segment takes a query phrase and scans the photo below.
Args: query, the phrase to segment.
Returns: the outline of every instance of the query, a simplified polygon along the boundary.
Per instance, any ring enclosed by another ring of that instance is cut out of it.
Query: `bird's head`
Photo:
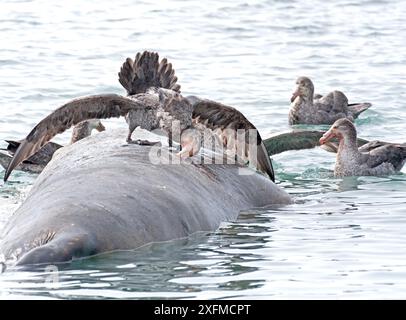
[[[313,98],[314,90],[314,86],[312,82],[309,78],[305,77],[299,77],[296,82],[297,87],[293,93],[291,98],[291,102],[295,101],[297,97],[301,97],[305,100],[310,100],[308,99]]]
[[[99,119],[90,119],[92,120],[87,120],[87,124],[89,127],[89,128],[91,131],[95,129],[96,130],[99,132],[105,131],[106,129],[105,127]]]
[[[343,118],[334,122],[334,123],[326,133],[321,137],[319,141],[322,146],[324,144],[333,138],[335,137],[339,139],[340,141],[345,138],[353,140],[356,139],[356,135],[357,135],[355,126],[354,125],[351,121],[345,118]]]

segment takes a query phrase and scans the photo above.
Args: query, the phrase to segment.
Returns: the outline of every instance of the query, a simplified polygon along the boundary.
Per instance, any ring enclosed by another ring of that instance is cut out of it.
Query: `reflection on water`
[[[116,75],[123,60],[137,51],[145,49],[157,50],[174,64],[184,95],[195,94],[236,106],[259,128],[263,137],[273,132],[288,130],[287,115],[289,101],[297,75],[307,75],[314,80],[317,94],[335,89],[343,90],[352,102],[372,101],[373,105],[356,123],[361,138],[404,142],[406,83],[404,50],[406,5],[403,0],[384,2],[372,0],[305,1],[208,1],[137,1],[121,0],[115,1],[57,2],[45,0],[39,3],[30,1],[2,1],[0,13],[0,33],[4,36],[0,53],[0,148],[4,147],[3,138],[21,139],[45,115],[71,98],[88,94],[112,92],[123,94]],[[402,174],[385,177],[354,177],[339,179],[333,177],[334,155],[319,149],[283,153],[273,157],[278,183],[295,198],[294,204],[284,207],[271,207],[242,212],[237,222],[225,224],[214,233],[197,234],[185,239],[146,246],[138,250],[109,253],[58,266],[56,275],[48,265],[29,270],[11,269],[0,275],[0,298],[21,297],[42,298],[257,298],[406,298],[406,235],[406,176]],[[25,197],[36,176],[15,171],[9,183],[0,185],[0,229]],[[108,128],[124,126],[122,119],[105,121]],[[69,131],[55,140],[67,144],[70,135]]]

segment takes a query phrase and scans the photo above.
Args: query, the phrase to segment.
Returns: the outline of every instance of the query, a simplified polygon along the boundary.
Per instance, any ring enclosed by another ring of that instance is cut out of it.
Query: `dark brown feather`
[[[128,57],[123,64],[118,74],[120,83],[127,91],[127,95],[134,95],[140,93],[145,93],[150,88],[161,88],[170,89],[174,91],[180,92],[180,85],[177,84],[177,78],[175,75],[175,71],[172,67],[172,64],[168,62],[166,58],[162,59],[160,63],[158,53],[146,51],[142,53],[137,53],[134,61]]]
[[[141,103],[134,99],[130,99],[116,94],[108,94],[104,95],[96,95],[75,99],[69,102],[57,109],[37,124],[19,146],[6,170],[4,177],[4,181],[6,181],[14,168],[23,161],[34,154],[51,139],[56,135],[66,130],[82,121],[95,118],[100,119],[124,116],[131,110],[144,107],[143,103]]]
[[[255,126],[240,112],[236,109],[232,107],[224,105],[220,103],[208,100],[203,100],[197,99],[198,101],[193,104],[193,117],[194,121],[204,124],[207,127],[212,130],[220,129],[222,130],[227,129],[236,130],[245,130],[248,134],[248,130],[256,130],[257,134],[256,144],[257,142],[257,161],[256,165],[258,170],[268,175],[272,181],[275,181],[274,172],[271,161],[266,150],[265,146],[259,133]],[[246,144],[249,145],[249,135],[246,134]]]
[[[372,168],[376,167],[384,163],[391,163],[396,171],[400,171],[402,168],[406,160],[406,144],[398,144],[388,143],[386,144],[380,144],[382,145],[377,144],[375,148],[371,149],[369,152],[369,156],[367,161],[367,165]]]
[[[37,152],[22,162],[30,164],[42,165],[45,166],[52,158],[53,155],[56,150],[62,147],[62,145],[52,142],[48,142]],[[13,156],[18,149],[21,143],[20,141],[16,141],[6,140],[9,144],[7,147],[7,149],[10,155]]]

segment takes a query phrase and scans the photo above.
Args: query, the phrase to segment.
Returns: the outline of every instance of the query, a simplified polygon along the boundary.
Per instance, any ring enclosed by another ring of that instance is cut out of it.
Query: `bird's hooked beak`
[[[301,92],[299,87],[298,85],[296,89],[293,93],[291,99],[292,104],[298,96],[301,96]]]
[[[319,140],[320,145],[322,145],[329,141],[330,140],[335,137],[339,137],[339,136],[335,128],[333,127],[326,132],[324,134]]]
[[[186,129],[182,132],[181,137],[180,150],[181,150],[177,155],[183,158],[191,157],[197,154],[201,148],[200,139],[200,138],[195,129]]]
[[[106,129],[104,125],[99,121],[99,122],[95,129],[99,132],[105,131]]]

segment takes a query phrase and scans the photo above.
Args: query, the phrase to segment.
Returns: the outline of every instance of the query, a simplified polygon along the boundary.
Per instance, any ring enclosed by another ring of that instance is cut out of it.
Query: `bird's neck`
[[[298,124],[305,119],[311,114],[314,112],[313,107],[313,100],[312,98],[308,99],[307,97],[299,96],[293,101],[293,102],[289,111],[289,122],[291,125],[296,124]]]
[[[339,138],[339,145],[337,155],[337,164],[344,166],[349,165],[358,159],[360,153],[358,150],[357,141],[356,137],[355,137],[351,135],[346,135]]]
[[[309,96],[301,95],[302,96],[298,96],[292,104],[292,108],[297,110],[304,106],[313,106],[313,96]]]
[[[309,95],[303,95],[300,97],[302,100],[304,104],[313,105],[313,91],[312,93],[311,91]]]

